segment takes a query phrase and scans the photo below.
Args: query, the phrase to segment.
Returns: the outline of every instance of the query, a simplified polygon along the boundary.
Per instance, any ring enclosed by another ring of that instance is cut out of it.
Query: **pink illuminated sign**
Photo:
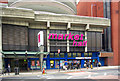
[[[80,40],[78,39],[83,40],[83,36],[85,35],[81,34],[82,35],[77,34],[75,35],[70,33],[68,34],[61,34],[57,35],[59,34],[52,34],[54,33],[50,34],[49,35],[48,39],[53,39],[64,40],[62,39],[66,40],[66,39],[70,40],[74,40],[74,41],[73,42],[73,46],[86,46],[87,45],[87,41],[83,41],[81,42],[82,41],[79,42],[75,41],[76,40]]]

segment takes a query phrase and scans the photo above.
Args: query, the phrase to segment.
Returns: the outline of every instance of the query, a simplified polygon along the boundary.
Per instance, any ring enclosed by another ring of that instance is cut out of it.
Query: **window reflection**
[[[59,54],[57,53],[55,53],[55,57],[58,58],[59,58]]]
[[[84,53],[84,57],[88,57],[88,53]]]
[[[50,53],[50,58],[54,58],[54,53]]]
[[[72,57],[71,56],[71,53],[68,53],[68,58]]]
[[[64,58],[64,53],[60,53],[60,57]]]
[[[77,56],[80,57],[81,57],[81,53],[77,53]]]
[[[73,53],[73,57],[76,57],[76,53]]]

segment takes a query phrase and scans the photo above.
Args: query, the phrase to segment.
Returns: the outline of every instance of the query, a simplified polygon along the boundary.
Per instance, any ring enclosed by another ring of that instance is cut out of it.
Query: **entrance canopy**
[[[32,57],[32,58],[37,56],[41,54],[42,54],[46,55],[50,53],[48,52],[13,52],[15,51],[7,52],[3,51],[1,52],[3,55],[3,57],[14,57],[12,58],[19,56],[19,57],[23,57],[27,56],[28,57]]]

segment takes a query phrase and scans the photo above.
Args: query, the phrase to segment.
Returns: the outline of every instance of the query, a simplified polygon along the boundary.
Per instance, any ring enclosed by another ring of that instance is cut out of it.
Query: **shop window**
[[[54,60],[50,60],[50,68],[54,68]]]
[[[50,53],[50,58],[54,58],[54,53]]]
[[[84,57],[88,57],[88,53],[84,53]]]
[[[64,67],[65,62],[64,64],[64,60],[60,60],[60,65],[61,69],[63,65]]]
[[[92,53],[89,53],[89,57],[92,57]]]
[[[73,57],[76,57],[76,53],[73,53]]]
[[[38,63],[36,63],[37,69],[40,69],[40,64],[39,60],[35,61]]]
[[[64,53],[60,53],[60,57],[63,58],[64,58]]]
[[[46,68],[46,60],[44,60],[43,63],[43,67]]]
[[[55,53],[55,58],[59,58],[59,54],[57,53]]]
[[[71,53],[68,53],[68,58],[72,57],[71,56]]]
[[[35,60],[32,60],[31,63],[31,69],[35,69],[36,68],[35,65]]]
[[[59,60],[55,60],[55,68],[59,68]]]
[[[81,53],[77,53],[77,57],[81,57]]]

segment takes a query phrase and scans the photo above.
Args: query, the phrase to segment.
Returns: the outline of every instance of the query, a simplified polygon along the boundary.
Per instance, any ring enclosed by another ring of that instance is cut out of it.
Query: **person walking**
[[[98,67],[102,66],[101,65],[100,61],[98,64]]]
[[[8,76],[11,71],[10,64],[8,64],[8,70],[7,68],[8,74]]]
[[[77,64],[77,69],[81,68],[80,67],[80,64],[78,62]]]
[[[84,66],[85,69],[87,66],[85,61]]]
[[[89,67],[89,62],[87,60],[87,70]]]
[[[92,70],[93,68],[92,62],[91,61],[90,66]]]

